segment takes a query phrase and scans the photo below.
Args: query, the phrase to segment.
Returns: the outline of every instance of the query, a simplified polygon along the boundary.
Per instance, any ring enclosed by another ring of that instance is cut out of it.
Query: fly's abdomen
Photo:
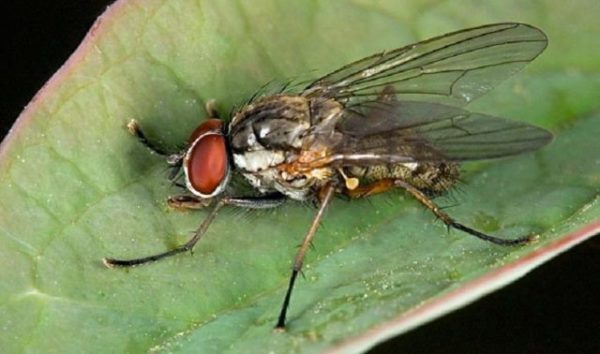
[[[359,178],[360,184],[364,185],[385,179],[400,179],[414,186],[420,190],[429,194],[439,194],[447,190],[457,182],[459,175],[459,169],[457,164],[452,162],[424,162],[416,163],[410,163],[379,165],[363,167],[353,166],[348,169],[348,173],[353,176]]]

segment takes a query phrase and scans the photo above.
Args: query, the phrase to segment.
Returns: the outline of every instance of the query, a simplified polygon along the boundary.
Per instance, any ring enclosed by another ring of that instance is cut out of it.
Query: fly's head
[[[185,175],[186,186],[190,192],[201,198],[211,198],[222,192],[225,188],[230,178],[230,169],[226,137],[223,132],[224,124],[222,120],[218,119],[209,119],[198,126],[188,140],[188,147],[183,156],[182,164]]]

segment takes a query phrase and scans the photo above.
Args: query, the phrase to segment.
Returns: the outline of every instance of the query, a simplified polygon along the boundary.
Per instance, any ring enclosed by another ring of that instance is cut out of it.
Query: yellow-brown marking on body
[[[283,163],[278,165],[277,169],[285,172],[293,176],[302,175],[300,174],[308,175],[311,170],[323,168],[330,164],[331,160],[328,156],[329,152],[326,148],[319,149],[301,150],[297,158],[290,162]]]
[[[346,189],[350,190],[354,190],[358,187],[360,182],[358,178],[354,177],[348,177],[342,168],[339,168],[338,171],[344,180]]]
[[[395,187],[394,183],[394,179],[381,179],[381,180],[368,184],[369,185],[358,186],[354,189],[346,189],[345,194],[352,198],[362,198],[377,194],[383,193]]]

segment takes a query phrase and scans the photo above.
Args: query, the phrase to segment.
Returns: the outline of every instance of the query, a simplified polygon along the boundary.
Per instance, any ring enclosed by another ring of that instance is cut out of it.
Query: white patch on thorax
[[[277,191],[289,197],[289,198],[302,201],[306,199],[310,188],[303,188],[306,181],[292,181],[289,186],[283,186],[280,182],[280,177],[275,169],[268,169],[254,173],[243,173],[243,176],[249,181],[251,185],[258,189],[262,193],[266,193],[272,191]]]
[[[266,169],[284,162],[284,155],[282,151],[274,151],[259,150],[255,151],[248,151],[241,154],[233,154],[234,162],[236,166],[243,170],[251,172],[255,172]]]
[[[247,138],[247,142],[248,146],[253,146],[256,142],[256,136],[253,134],[248,134]]]
[[[270,132],[271,131],[270,127],[266,126],[262,126],[259,132],[259,136],[261,139],[266,137]]]

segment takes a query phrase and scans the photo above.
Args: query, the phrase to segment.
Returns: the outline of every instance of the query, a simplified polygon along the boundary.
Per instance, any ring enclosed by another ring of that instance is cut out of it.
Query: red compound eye
[[[209,131],[220,131],[223,125],[223,121],[219,119],[213,119],[209,119],[204,122],[197,127],[188,139],[188,143],[191,144],[199,137],[205,133]]]
[[[209,197],[219,192],[219,188],[226,182],[228,175],[228,160],[226,144],[226,139],[221,133],[223,122],[217,119],[210,119],[200,125],[192,134],[190,138],[192,144],[186,155],[184,162],[185,171],[188,182],[188,186],[194,193],[203,197]]]

